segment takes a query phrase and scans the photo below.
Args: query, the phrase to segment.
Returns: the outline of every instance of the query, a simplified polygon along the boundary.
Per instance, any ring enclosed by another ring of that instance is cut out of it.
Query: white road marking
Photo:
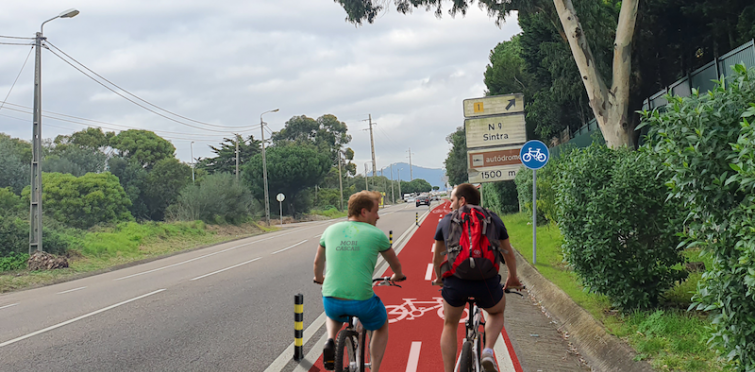
[[[314,238],[317,238],[323,235],[324,234],[321,234],[314,236]]]
[[[425,280],[432,280],[433,269],[434,267],[433,263],[428,264],[428,265],[425,277]]]
[[[415,372],[417,371],[422,342],[414,341],[411,346],[409,357],[407,365],[406,372]]]
[[[161,289],[133,298],[107,307],[75,318],[43,329],[2,343],[0,343],[0,348],[6,346],[10,345],[17,342],[64,326],[72,323],[117,307],[143,298],[153,295],[166,290],[167,289]]]
[[[287,235],[294,233],[295,232],[291,232],[248,243],[232,247],[219,251],[208,254],[188,260],[181,262],[150,270],[134,274],[113,280],[117,281],[134,277],[158,271],[168,268],[177,266],[211,256],[228,251],[245,246],[254,244]]]
[[[305,240],[301,242],[283,249],[273,252],[270,254],[273,255],[282,252],[300,245],[308,241],[309,240]]]
[[[305,356],[304,359],[299,362],[292,372],[308,372],[312,367],[320,356],[322,354],[323,346],[327,340],[328,335],[327,330],[320,339],[309,351]],[[288,356],[291,357],[292,353]]]
[[[513,361],[510,356],[505,341],[500,333],[494,347],[494,352],[499,368],[499,372],[516,372]],[[490,316],[484,309],[483,312],[484,316],[486,319]]]
[[[219,273],[238,267],[258,260],[262,259],[262,257],[258,257],[258,258],[253,259],[242,263],[231,266],[217,271],[207,274],[191,279],[191,281],[197,280],[200,279]]]
[[[268,366],[264,372],[280,372],[293,357],[295,344],[292,342],[279,356],[272,364]],[[326,320],[326,316],[324,312],[304,330],[302,342],[305,346],[310,338],[322,327]],[[317,346],[314,347],[316,350]]]
[[[84,287],[74,288],[76,289],[72,289],[65,291],[59,292],[56,294],[62,294],[69,293],[74,291],[81,290],[87,288],[85,285]]]
[[[15,304],[11,304],[0,307],[0,309],[3,309],[18,305],[18,303],[13,303]]]
[[[431,252],[434,252],[435,250],[435,244],[434,242],[431,246]]]

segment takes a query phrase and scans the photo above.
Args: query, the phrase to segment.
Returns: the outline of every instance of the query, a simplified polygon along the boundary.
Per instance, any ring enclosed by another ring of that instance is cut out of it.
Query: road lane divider
[[[8,308],[18,305],[18,303],[14,303],[12,304],[7,305],[3,306],[0,306],[0,310],[7,308]]]
[[[264,239],[259,240],[252,242],[239,245],[204,255],[191,259],[174,264],[169,265],[146,271],[138,273],[115,279],[113,281],[118,281],[159,271],[165,269],[178,266],[212,256],[217,254],[222,253],[242,247],[262,242],[283,236],[292,234],[296,231],[291,232]]]
[[[303,352],[303,294],[297,294],[294,299],[295,304],[294,309],[295,316],[294,317],[295,322],[294,333],[295,340],[294,343],[295,346],[294,351],[294,361],[300,361],[304,357]]]
[[[167,289],[160,289],[125,301],[124,301],[84,315],[54,325],[11,340],[0,343],[0,348],[4,347],[23,340],[61,327],[98,314],[135,301],[148,297],[166,290]]]
[[[262,257],[259,257],[254,259],[243,262],[229,267],[210,273],[191,279],[191,281],[197,280],[200,279],[216,274],[235,268],[258,260],[262,259]]]
[[[327,330],[318,341],[309,351],[306,355],[304,359],[299,362],[293,370],[292,372],[309,372],[319,358],[323,351],[322,346],[327,340],[328,335]]]
[[[300,245],[308,241],[309,240],[305,240],[303,241],[288,247],[271,253],[271,255],[273,255],[282,252]]]
[[[433,263],[429,263],[427,269],[425,276],[425,280],[429,281],[432,280],[433,269],[434,267]]]
[[[406,372],[416,372],[418,367],[419,361],[419,357],[420,355],[422,342],[418,341],[415,341],[411,344],[409,356],[407,364]]]
[[[87,288],[86,286],[82,287],[81,287],[64,291],[56,293],[57,294],[64,294],[80,290]]]

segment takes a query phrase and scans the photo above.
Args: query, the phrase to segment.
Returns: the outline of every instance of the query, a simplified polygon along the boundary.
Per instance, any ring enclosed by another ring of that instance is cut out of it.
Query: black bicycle
[[[369,354],[369,348],[372,332],[364,329],[356,316],[346,314],[348,320],[344,329],[339,332],[336,344],[335,365],[334,371],[339,372],[365,372],[367,368],[371,367],[371,362]],[[373,285],[382,286],[389,286],[402,287],[391,282],[391,277],[373,278]]]
[[[469,317],[465,324],[466,331],[462,346],[461,353],[454,370],[456,372],[478,372],[482,371],[481,366],[481,357],[482,349],[486,341],[485,323],[482,319],[482,310],[477,306],[474,298],[468,298],[467,302],[469,306]],[[505,289],[505,293],[514,293],[523,296],[521,293]],[[524,289],[524,285],[522,287],[518,289]]]

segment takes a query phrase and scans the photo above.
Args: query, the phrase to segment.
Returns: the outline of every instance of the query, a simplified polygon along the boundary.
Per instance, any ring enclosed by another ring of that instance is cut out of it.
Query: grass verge
[[[274,229],[266,229],[254,223],[239,225],[207,225],[200,221],[163,223],[159,222],[137,223],[133,222],[123,223],[113,227],[100,227],[78,234],[65,236],[69,241],[69,268],[56,270],[31,272],[24,270],[7,271],[0,273],[0,293],[47,285],[81,276],[85,274],[108,269],[117,266],[163,256],[204,246],[259,234]]]
[[[647,360],[657,371],[704,371],[708,372],[721,371],[725,369],[724,361],[706,344],[711,335],[708,327],[710,323],[704,313],[682,311],[688,306],[701,274],[693,272],[686,281],[679,283],[665,294],[666,300],[664,308],[651,311],[639,311],[629,314],[621,314],[612,309],[606,296],[586,292],[575,273],[571,271],[563,260],[561,249],[563,239],[557,226],[553,224],[537,227],[537,270],[546,278],[567,293],[573,300],[605,325],[609,332],[627,341],[637,352],[637,360]],[[511,244],[531,263],[533,253],[531,215],[521,213],[501,216],[510,236]],[[697,261],[699,252],[687,252],[687,257]]]

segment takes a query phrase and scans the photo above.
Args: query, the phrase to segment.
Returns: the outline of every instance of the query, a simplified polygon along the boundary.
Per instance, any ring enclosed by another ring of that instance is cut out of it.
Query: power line
[[[205,139],[207,140],[192,138],[186,138],[167,136],[160,136],[161,138],[174,140],[191,141],[200,142],[215,143],[219,141],[213,140]],[[21,121],[28,122],[28,119],[19,118],[11,115],[0,114],[0,116]],[[74,124],[81,125],[85,125],[87,124],[79,123],[75,122],[52,117],[48,117],[49,119],[67,122]],[[63,129],[72,130],[76,130],[73,128],[65,127],[48,124],[46,126]],[[112,129],[114,128],[101,127],[107,129]],[[141,129],[139,128],[130,128],[133,129]],[[206,135],[204,138],[208,138]]]
[[[112,82],[89,68],[69,55],[53,44],[47,40],[47,43],[64,55],[72,60],[84,68],[98,77],[119,89],[141,101],[151,106],[160,110],[181,118],[195,123],[217,128],[226,129],[231,129],[238,130],[236,129],[250,128],[247,126],[225,126],[212,124],[199,121],[186,117],[155,105],[147,101],[123,88]]]
[[[32,43],[20,43],[4,42],[0,42],[0,45],[35,45]]]
[[[46,111],[48,113],[69,118],[90,122],[96,124],[105,129],[117,130],[132,129],[145,130],[141,128],[109,123],[73,116]],[[198,138],[215,137],[225,137],[225,135],[221,134],[212,135],[175,132],[160,130],[151,130],[152,132],[161,133],[176,134],[186,136],[198,136]],[[49,115],[43,115],[43,117],[50,119],[67,122],[84,126],[93,126],[90,124]],[[13,106],[27,109],[23,110],[15,108],[7,107],[6,110],[10,110],[27,114],[31,114],[30,108],[23,106],[10,103],[7,103],[8,106]],[[22,121],[26,119],[18,119]],[[19,118],[11,117],[17,119]]]
[[[36,39],[32,37],[20,37],[8,36],[4,36],[0,35],[0,38],[17,39],[32,40]]]
[[[19,73],[13,83],[8,93],[5,98],[5,100],[1,103],[0,104],[0,109],[1,111],[11,93],[15,85],[23,71],[25,67],[26,63],[27,63],[32,51],[33,51],[33,47],[31,47],[29,52],[25,60]]]
[[[48,41],[47,43],[64,55],[74,61],[85,69],[122,91],[151,106],[173,115],[196,123],[221,129],[232,130],[237,130],[242,129],[251,130],[249,126],[245,127],[238,127],[222,126],[201,122],[179,115],[155,105],[129,92],[93,71],[64,52]],[[129,98],[117,91],[98,80],[52,50],[48,48],[51,53],[81,73],[117,95],[142,108],[157,115],[182,125],[188,126],[197,129],[209,131],[217,131],[215,130],[196,126],[174,119],[147,107]]]

